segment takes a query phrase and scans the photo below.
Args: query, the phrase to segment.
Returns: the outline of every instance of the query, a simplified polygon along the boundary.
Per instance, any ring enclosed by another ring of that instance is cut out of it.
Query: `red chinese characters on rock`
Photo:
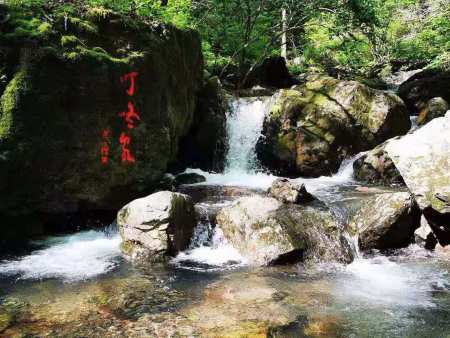
[[[108,163],[109,155],[109,139],[110,131],[107,129],[106,129],[102,131],[102,143],[100,151],[101,155],[101,162],[102,164],[106,164]]]
[[[121,156],[122,162],[128,162],[133,163],[136,161],[135,160],[131,153],[129,148],[128,147],[130,144],[131,138],[128,136],[123,132],[122,132],[119,139],[119,143],[121,144],[122,152]]]
[[[126,74],[120,78],[121,82],[122,83],[123,83],[128,80],[130,81],[130,85],[126,92],[129,96],[133,96],[134,95],[135,85],[135,80],[138,75],[138,72],[131,72]]]
[[[119,139],[119,143],[121,144],[121,151],[122,149],[121,158],[122,162],[135,163],[135,160],[129,148],[131,141],[131,137],[122,132]],[[132,102],[130,100],[127,105],[129,111],[119,113],[119,116],[123,118],[127,124],[128,129],[134,129],[134,123],[141,120],[141,119]],[[139,72],[131,72],[124,75],[120,78],[122,84],[123,83],[129,80],[129,86],[126,92],[129,96],[133,96],[135,92],[135,82]]]
[[[133,105],[132,102],[128,102],[128,111],[119,113],[119,116],[124,118],[127,123],[128,128],[130,129],[134,128],[134,120],[139,121],[141,120],[139,115],[135,110]]]
[[[121,146],[121,159],[122,163],[135,163],[136,161],[130,150],[131,141],[131,136],[122,131],[119,137],[119,142]],[[128,111],[118,113],[119,116],[124,119],[128,129],[130,130],[134,128],[136,123],[140,121],[141,118],[132,101],[128,101],[127,107]],[[101,162],[104,166],[108,163],[110,150],[109,149],[110,141],[109,143],[110,133],[109,129],[102,130],[102,141],[100,150]],[[130,72],[120,77],[120,82],[128,85],[126,91],[127,95],[131,97],[134,96],[136,87],[136,79],[139,74],[138,72]]]

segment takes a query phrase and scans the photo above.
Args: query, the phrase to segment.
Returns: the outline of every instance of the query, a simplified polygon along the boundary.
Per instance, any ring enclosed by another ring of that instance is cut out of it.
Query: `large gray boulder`
[[[418,130],[401,138],[393,140],[387,143],[385,150],[398,170],[408,188],[413,194],[419,205],[422,210],[431,208],[440,213],[450,213],[450,206],[448,201],[450,197],[450,113],[449,111],[445,117],[437,118],[433,120]]]
[[[355,232],[359,234],[359,246],[361,250],[378,249],[382,250],[405,247],[414,241],[414,232],[420,225],[420,212],[413,198],[409,192],[402,192],[392,193],[388,192],[373,196],[363,201],[361,207],[352,216],[349,221],[349,227]]]
[[[342,236],[340,227],[329,210],[319,203],[314,205],[302,206],[291,204],[283,204],[274,198],[258,196],[240,197],[233,205],[223,208],[216,217],[217,225],[222,231],[227,241],[254,265],[264,265],[300,261],[338,261],[349,262],[352,258],[345,241]]]
[[[366,182],[392,184],[399,183],[401,179],[413,195],[440,244],[445,245],[450,244],[450,125],[450,111],[444,117],[436,118],[420,128],[402,137],[392,139],[369,152],[359,160],[355,162],[355,177]]]
[[[168,255],[173,256],[188,247],[196,224],[196,219],[194,206],[190,197],[183,194],[166,191],[161,191],[143,198],[137,199],[124,206],[118,213],[117,218],[117,222],[122,240],[121,248],[124,253],[133,259],[145,259],[149,261],[157,261],[162,260]]]
[[[273,97],[271,109],[264,122],[262,136],[257,143],[257,152],[258,158],[264,166],[284,176],[316,176],[327,175],[337,171],[343,159],[358,152],[370,149],[386,140],[395,136],[405,134],[410,128],[411,124],[407,110],[402,100],[394,94],[370,88],[356,81],[344,81],[322,76],[311,76],[305,84],[277,92]]]

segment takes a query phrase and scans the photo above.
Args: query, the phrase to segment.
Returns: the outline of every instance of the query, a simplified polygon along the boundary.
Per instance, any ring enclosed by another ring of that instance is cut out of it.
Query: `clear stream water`
[[[207,177],[206,184],[183,187],[194,198],[203,212],[190,249],[181,253],[168,263],[145,268],[132,267],[120,254],[120,237],[112,227],[101,231],[87,231],[69,235],[48,237],[31,243],[28,254],[0,258],[0,337],[267,337],[450,337],[450,259],[445,254],[428,252],[414,245],[387,255],[376,253],[360,255],[349,266],[322,263],[313,267],[295,266],[256,268],[248,265],[247,260],[229,245],[219,231],[212,230],[207,210],[227,205],[239,196],[262,193],[276,177],[259,170],[254,150],[268,105],[268,99],[236,99],[227,119],[229,149],[225,173],[205,173],[193,168],[186,171],[201,173]],[[338,173],[332,176],[313,179],[298,179],[313,193],[345,216],[345,204],[366,195],[352,179],[354,157],[343,163]]]

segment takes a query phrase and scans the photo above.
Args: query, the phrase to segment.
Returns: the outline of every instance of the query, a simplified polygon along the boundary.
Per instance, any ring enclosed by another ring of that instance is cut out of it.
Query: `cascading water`
[[[223,174],[208,173],[195,169],[190,169],[186,172],[195,172],[205,176],[207,180],[206,184],[224,186],[238,186],[266,190],[277,177],[260,171],[255,148],[262,131],[264,119],[270,107],[270,98],[241,98],[235,100],[231,105],[231,109],[227,115],[227,132],[228,150],[225,162],[225,169]],[[202,267],[209,264],[215,266],[230,266],[230,262],[241,264],[246,261],[231,247],[219,233],[213,230],[213,235],[209,242],[202,242],[194,241],[193,247],[189,250],[180,254],[173,262],[184,267],[199,268],[192,262],[196,262]],[[338,172],[334,175],[307,179],[301,178],[295,179],[300,183],[304,183],[308,190],[327,203],[338,199],[340,187],[353,182],[353,163],[361,154],[343,162]],[[202,228],[206,234],[204,221],[199,226],[199,232]]]
[[[260,97],[256,98],[238,98],[233,101],[227,114],[227,121],[226,125],[227,133],[228,149],[225,160],[225,170],[221,174],[205,172],[199,169],[187,169],[186,173],[195,173],[203,175],[207,180],[206,184],[212,185],[229,186],[238,186],[252,188],[267,189],[276,178],[275,176],[261,172],[258,163],[256,156],[255,147],[258,140],[261,135],[264,118],[270,106],[270,98],[266,97]]]
[[[112,232],[111,228],[106,228],[105,231],[97,231],[91,230],[63,236],[54,236],[38,241],[34,241],[34,245],[42,247],[42,249],[34,251],[28,255],[18,259],[2,261],[0,264],[0,274],[16,276],[20,279],[32,279],[59,278],[68,281],[76,281],[89,279],[101,274],[107,273],[117,266],[117,261],[120,256],[120,237],[116,230]]]
[[[255,173],[258,167],[255,149],[256,144],[260,136],[264,120],[269,104],[269,99],[255,98],[257,99],[237,99],[232,104],[232,109],[227,115],[228,150],[226,160],[225,174],[236,173],[246,174],[251,173]]]

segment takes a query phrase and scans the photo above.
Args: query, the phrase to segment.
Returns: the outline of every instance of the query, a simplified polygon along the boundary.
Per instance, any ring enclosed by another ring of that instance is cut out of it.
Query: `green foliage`
[[[395,15],[392,16],[387,29],[387,39],[391,49],[392,54],[394,58],[424,61],[430,62],[437,66],[444,55],[450,51],[450,6],[448,2],[437,0],[422,3],[409,1],[395,11]],[[431,9],[423,7],[427,4]]]
[[[357,76],[375,73],[394,60],[401,60],[405,65],[425,61],[430,67],[449,68],[450,40],[450,3],[446,0],[320,0],[302,1],[280,0],[97,0],[62,1],[57,0],[8,0],[13,15],[9,23],[14,29],[0,33],[0,38],[39,41],[47,41],[57,35],[58,45],[65,48],[64,53],[72,58],[80,57],[78,48],[90,49],[83,45],[83,35],[98,35],[98,22],[117,13],[127,18],[127,25],[137,28],[141,22],[159,21],[172,24],[180,28],[195,28],[201,33],[202,46],[207,68],[213,74],[224,74],[228,72],[243,73],[252,65],[271,55],[280,55],[282,30],[281,8],[286,8],[286,29],[288,60],[297,60],[289,66],[296,73],[313,69],[331,73],[341,73]],[[58,30],[66,21],[69,31],[58,35]]]

